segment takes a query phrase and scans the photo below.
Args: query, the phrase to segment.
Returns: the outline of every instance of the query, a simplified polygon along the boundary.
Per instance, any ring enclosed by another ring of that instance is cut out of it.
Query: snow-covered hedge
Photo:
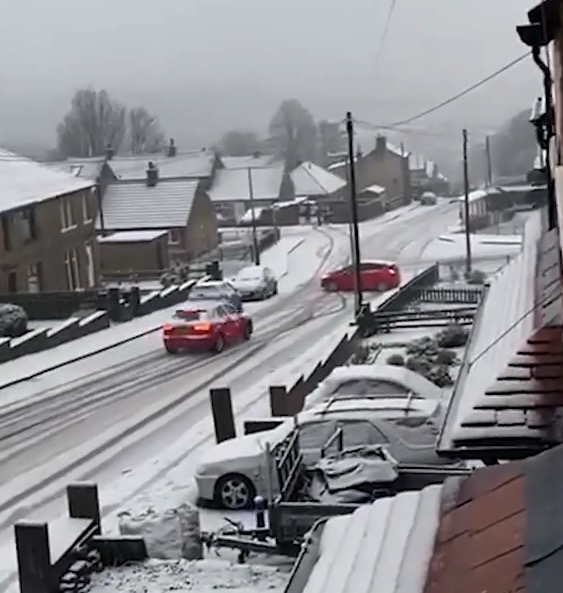
[[[18,305],[10,304],[0,304],[0,337],[5,337],[14,338],[24,335],[27,331],[27,326],[28,318],[24,309]]]

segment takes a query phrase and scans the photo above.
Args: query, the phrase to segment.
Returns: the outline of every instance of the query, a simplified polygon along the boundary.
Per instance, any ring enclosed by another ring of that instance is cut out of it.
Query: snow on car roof
[[[306,399],[308,408],[330,397],[343,384],[356,381],[378,381],[395,383],[407,391],[433,400],[442,401],[445,392],[423,376],[409,369],[392,365],[376,363],[369,365],[355,365],[348,367],[336,367],[329,375]]]

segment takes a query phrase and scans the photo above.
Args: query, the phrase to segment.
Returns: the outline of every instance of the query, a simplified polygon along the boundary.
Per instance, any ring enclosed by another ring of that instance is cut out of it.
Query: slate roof
[[[65,172],[56,170],[32,160],[0,148],[0,211],[7,211],[30,205],[56,197],[76,192],[93,187],[94,183],[90,180],[77,178]]]
[[[151,161],[159,168],[159,179],[173,179],[204,178],[211,177],[216,156],[213,151],[204,150],[195,152],[179,152],[173,157],[168,157],[163,154],[135,156],[115,156],[107,163],[119,180],[138,180],[145,179],[148,162]]]
[[[166,230],[186,226],[200,180],[164,180],[160,179],[155,187],[148,187],[144,181],[120,182],[108,186],[103,199],[103,216],[105,229],[112,230]],[[101,221],[99,216],[96,223],[96,229],[101,229]]]
[[[326,196],[334,194],[346,186],[348,184],[342,178],[319,166],[311,162],[304,162],[291,172],[291,177],[294,184],[295,192],[295,196]]]
[[[273,155],[265,155],[255,156],[252,155],[248,156],[238,156],[234,157],[230,156],[222,156],[220,159],[225,168],[230,169],[238,169],[251,167],[254,168],[259,168],[270,167],[274,164],[276,159]]]
[[[473,455],[482,448],[484,454],[504,459],[528,454],[560,440],[555,424],[559,417],[558,406],[563,406],[563,332],[562,328],[561,269],[557,229],[545,232],[540,213],[536,213],[526,224],[522,253],[511,260],[492,281],[475,324],[460,375],[452,397],[439,443],[440,452]]]
[[[248,169],[219,169],[217,173],[212,187],[208,192],[211,200],[215,202],[232,201],[246,201],[250,199],[250,194],[248,173]],[[275,167],[261,168],[251,170],[253,194],[255,200],[276,200],[280,197],[281,188],[284,177],[284,169],[280,165]]]
[[[341,593],[350,591],[400,593],[559,593],[563,577],[563,445],[528,459],[479,469],[468,477],[448,478],[442,486],[431,486],[421,491],[402,493],[393,498],[380,499],[371,505],[362,507],[350,515],[328,519],[325,526],[318,525],[300,558],[284,593]]]

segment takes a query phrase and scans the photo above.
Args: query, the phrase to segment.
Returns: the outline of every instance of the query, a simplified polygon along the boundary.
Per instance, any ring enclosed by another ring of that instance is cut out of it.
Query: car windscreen
[[[435,444],[439,435],[439,426],[431,419],[423,419],[419,418],[416,422],[414,418],[405,417],[393,420],[385,420],[392,428],[393,433],[397,439],[403,441],[406,446],[415,447],[431,446]]]
[[[372,396],[397,394],[407,396],[409,391],[402,386],[389,381],[374,379],[351,379],[341,383],[333,390],[331,395],[336,396],[362,396],[367,397]]]
[[[189,297],[190,300],[200,300],[211,299],[213,300],[222,298],[225,296],[225,292],[219,287],[212,286],[208,287],[203,286],[201,287],[196,287],[190,292]]]
[[[259,281],[262,279],[262,275],[261,271],[251,270],[247,271],[243,270],[237,275],[236,279],[240,281]]]

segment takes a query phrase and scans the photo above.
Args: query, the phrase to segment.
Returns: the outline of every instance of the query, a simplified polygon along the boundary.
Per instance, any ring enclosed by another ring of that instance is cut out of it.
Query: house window
[[[18,286],[17,277],[17,272],[14,270],[12,270],[8,272],[8,279],[7,283],[8,293],[12,294],[17,293],[17,284]]]
[[[20,235],[24,243],[28,243],[37,239],[37,230],[36,225],[35,212],[33,208],[28,208],[17,213],[16,218],[16,223],[18,224],[20,231]]]
[[[90,206],[87,194],[83,194],[82,197],[82,219],[84,224],[89,223],[92,221],[92,217],[90,211]]]
[[[171,245],[179,245],[180,241],[180,233],[178,229],[173,229],[169,231],[168,236],[168,244]]]
[[[9,220],[7,216],[2,216],[1,221],[2,232],[3,246],[5,251],[11,251],[11,240]]]
[[[80,289],[80,284],[79,265],[77,252],[75,248],[68,250],[65,254],[65,268],[67,284],[67,288],[72,291]]]
[[[32,293],[36,293],[41,292],[42,288],[42,280],[41,276],[42,272],[42,267],[41,262],[37,262],[39,263],[29,265],[27,268],[27,288],[28,292]]]
[[[72,204],[69,198],[63,198],[59,200],[60,206],[61,229],[63,232],[76,227],[76,223],[74,219],[74,216],[72,208]]]
[[[96,285],[95,278],[95,269],[94,256],[93,243],[89,242],[85,244],[86,262],[86,280],[88,288],[92,288]]]

